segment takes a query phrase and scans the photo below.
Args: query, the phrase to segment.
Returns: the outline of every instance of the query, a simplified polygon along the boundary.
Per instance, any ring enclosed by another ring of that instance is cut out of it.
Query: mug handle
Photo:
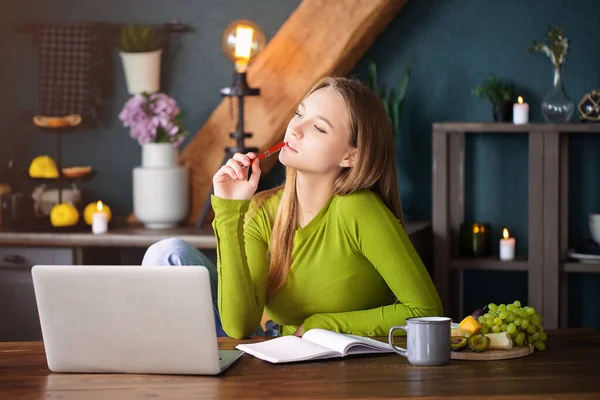
[[[407,357],[407,349],[397,346],[393,344],[393,335],[394,331],[400,329],[406,331],[408,334],[407,325],[403,325],[405,326],[395,326],[390,329],[388,340],[390,345],[395,352],[405,357]]]

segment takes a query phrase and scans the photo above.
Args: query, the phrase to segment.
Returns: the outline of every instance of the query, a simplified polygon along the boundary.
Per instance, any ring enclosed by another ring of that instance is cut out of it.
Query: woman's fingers
[[[251,183],[256,187],[258,186],[259,180],[261,175],[260,162],[257,157],[255,158],[252,163],[252,173],[250,177],[249,182]]]
[[[222,165],[221,171],[225,174],[229,176],[233,179],[238,179],[237,174],[233,169],[226,165],[224,165],[223,167]]]
[[[236,153],[235,155],[234,153],[233,159],[237,161],[243,165],[243,166],[247,166],[251,165],[252,161],[248,155],[245,155],[240,153]]]
[[[237,153],[223,165],[220,169],[220,173],[230,176],[233,180],[243,179],[247,179],[247,173],[246,169],[251,165],[253,166],[253,171],[260,167],[254,167],[254,162],[258,163],[258,160],[255,154],[250,152],[245,155],[240,153]],[[260,170],[259,173],[260,176]]]
[[[228,160],[226,164],[229,167],[234,171],[239,179],[241,179],[245,178],[244,173],[242,169],[242,167],[239,162],[232,158],[233,159]]]

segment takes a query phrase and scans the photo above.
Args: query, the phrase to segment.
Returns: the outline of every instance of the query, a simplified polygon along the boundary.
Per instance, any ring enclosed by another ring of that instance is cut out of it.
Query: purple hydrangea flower
[[[178,146],[189,133],[185,130],[182,120],[182,112],[174,99],[163,93],[153,93],[151,94],[143,93],[132,96],[125,104],[119,115],[124,127],[130,128],[130,136],[141,145],[153,142],[165,142]]]

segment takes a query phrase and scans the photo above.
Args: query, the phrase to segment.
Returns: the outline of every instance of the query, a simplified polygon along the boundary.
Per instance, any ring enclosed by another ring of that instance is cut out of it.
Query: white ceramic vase
[[[189,187],[187,170],[177,165],[177,148],[169,143],[150,143],[142,146],[142,165],[133,169],[133,199],[134,213],[137,219],[150,229],[162,229],[175,227],[187,216],[189,205]]]
[[[120,56],[122,60],[125,76],[128,92],[132,95],[144,92],[152,93],[160,91],[161,54],[162,50],[142,53],[128,53],[120,52]]]

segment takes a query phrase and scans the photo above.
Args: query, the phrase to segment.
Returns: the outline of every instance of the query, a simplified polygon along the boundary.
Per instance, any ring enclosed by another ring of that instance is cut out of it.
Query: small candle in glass
[[[490,224],[486,223],[465,222],[461,225],[460,238],[460,255],[464,257],[484,257],[490,255],[490,238],[491,228]]]

